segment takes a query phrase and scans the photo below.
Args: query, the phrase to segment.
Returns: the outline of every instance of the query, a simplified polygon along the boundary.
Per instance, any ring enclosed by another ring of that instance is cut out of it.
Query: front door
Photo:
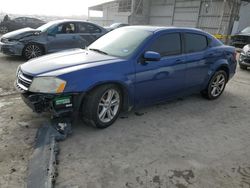
[[[56,26],[48,31],[48,52],[50,53],[62,50],[64,50],[72,48],[77,48],[78,46],[78,35],[76,32],[76,27],[74,23],[64,23],[57,26]]]
[[[137,106],[145,105],[156,102],[159,102],[168,98],[174,97],[178,95],[185,87],[186,66],[185,61],[185,55],[182,54],[181,35],[178,33],[167,33],[169,34],[164,34],[156,38],[144,51],[152,51],[160,53],[161,59],[157,61],[140,62],[136,64],[136,95],[135,102]]]

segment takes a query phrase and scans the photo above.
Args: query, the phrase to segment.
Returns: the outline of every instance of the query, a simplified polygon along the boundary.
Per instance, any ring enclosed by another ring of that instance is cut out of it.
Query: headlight
[[[18,40],[14,39],[3,38],[2,37],[1,42],[8,44],[15,44],[19,42]]]
[[[63,92],[66,85],[66,81],[63,80],[55,77],[36,77],[38,78],[34,78],[30,87],[29,86],[29,91],[33,92],[46,93],[61,93]]]

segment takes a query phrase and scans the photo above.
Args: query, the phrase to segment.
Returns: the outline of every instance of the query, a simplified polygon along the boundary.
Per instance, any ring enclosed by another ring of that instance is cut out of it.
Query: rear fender
[[[205,80],[203,87],[203,89],[206,89],[209,82],[212,77],[215,73],[216,72],[221,69],[227,69],[229,71],[229,64],[227,60],[225,59],[222,59],[218,60],[214,63],[211,66],[208,72],[208,74]],[[227,74],[229,77],[229,73],[228,71]]]

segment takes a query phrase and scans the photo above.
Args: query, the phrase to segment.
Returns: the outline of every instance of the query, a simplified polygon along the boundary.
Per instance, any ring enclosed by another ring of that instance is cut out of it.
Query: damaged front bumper
[[[13,55],[22,56],[23,48],[24,48],[24,44],[20,42],[12,43],[6,43],[0,42],[0,52],[2,52],[4,54],[9,55]]]
[[[239,63],[241,65],[247,66],[250,67],[250,53],[247,55],[240,54]]]
[[[53,116],[57,117],[66,116],[70,115],[71,114],[80,110],[81,105],[84,95],[84,93],[77,93],[57,94],[44,94],[28,92],[26,92],[21,94],[22,96],[23,101],[34,111],[38,113],[47,112],[51,112]]]

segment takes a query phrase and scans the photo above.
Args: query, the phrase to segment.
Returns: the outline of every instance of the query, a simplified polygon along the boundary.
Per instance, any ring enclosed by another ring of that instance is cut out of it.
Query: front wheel
[[[112,84],[107,84],[109,85],[104,85],[99,87],[95,89],[90,93],[88,94],[83,103],[82,112],[83,120],[88,124],[93,126],[97,128],[106,128],[114,123],[114,122],[117,118],[121,110],[122,102],[122,94],[120,90],[117,86]]]
[[[43,48],[40,45],[36,44],[29,44],[25,46],[23,50],[23,57],[28,60],[34,58],[41,56],[44,54]]]
[[[227,75],[225,71],[223,70],[219,70],[214,74],[209,83],[207,89],[202,92],[202,95],[207,98],[213,100],[213,99],[217,99],[223,92],[225,88],[227,81]]]

